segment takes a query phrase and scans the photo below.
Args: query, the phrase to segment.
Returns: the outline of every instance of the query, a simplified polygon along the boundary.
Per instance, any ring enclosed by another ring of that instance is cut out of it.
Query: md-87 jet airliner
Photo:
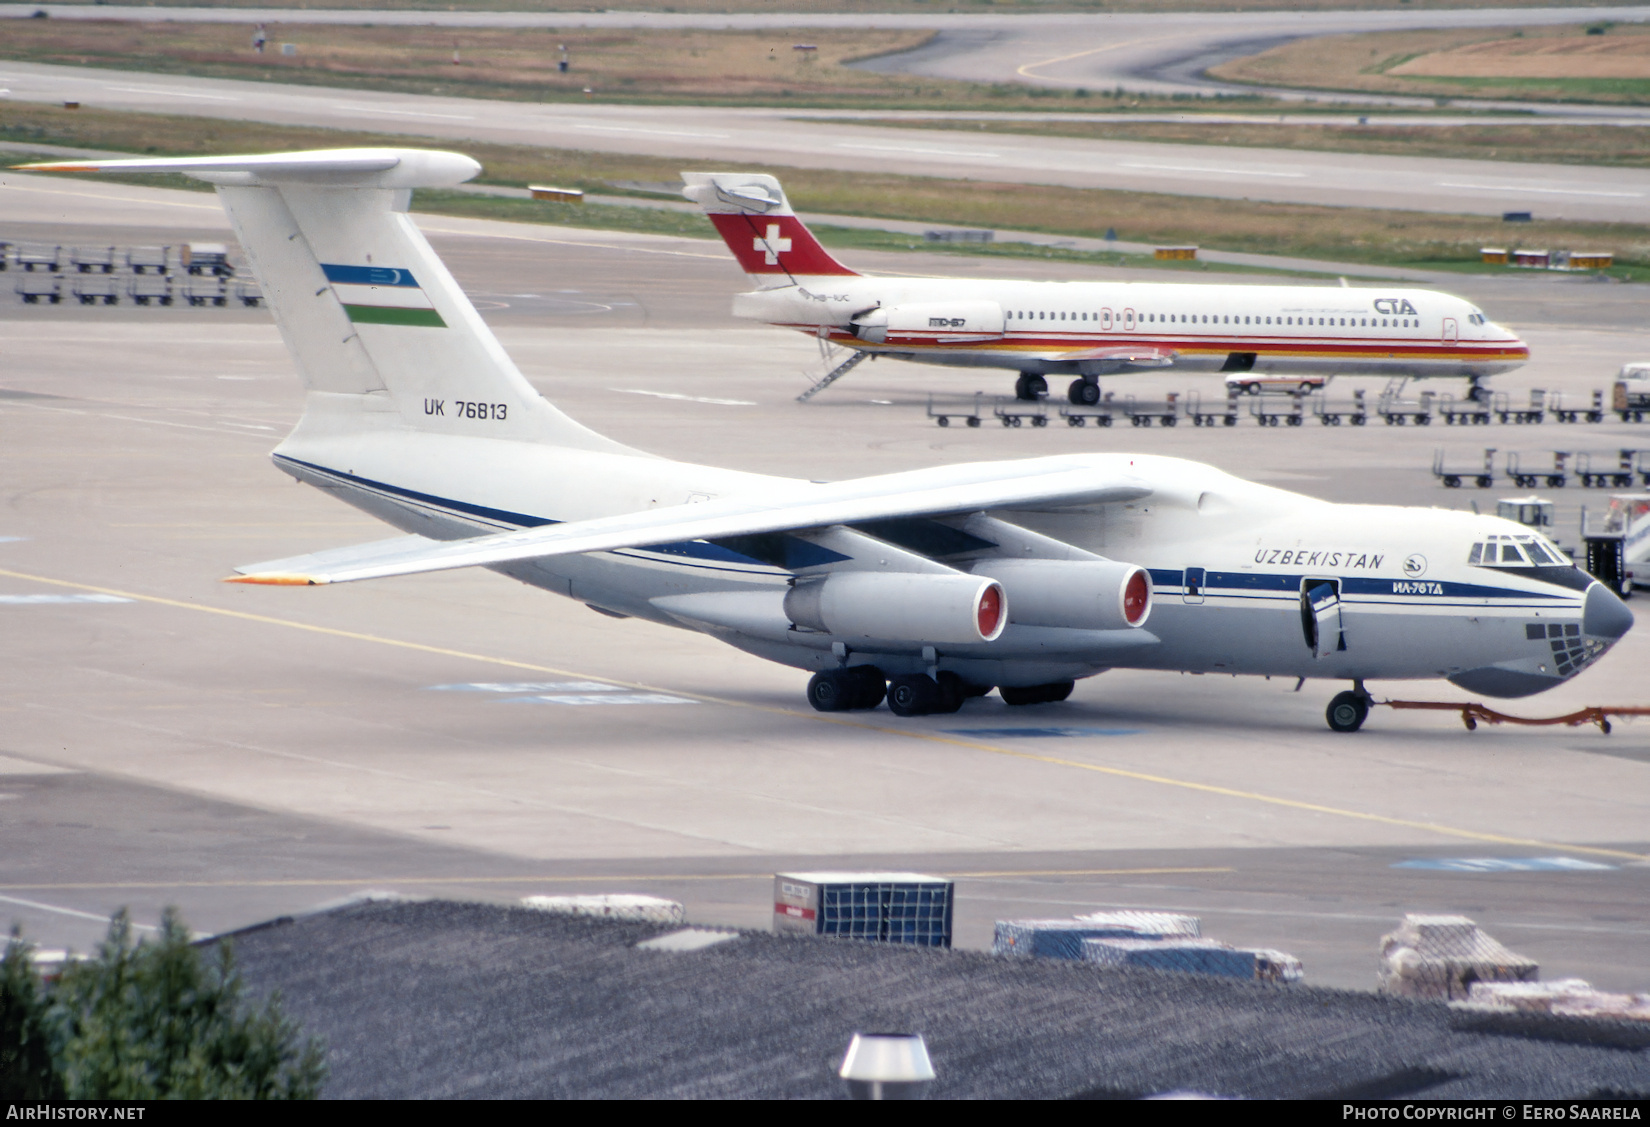
[[[734,316],[801,331],[856,352],[828,380],[870,355],[931,364],[1016,370],[1016,396],[1030,401],[1048,394],[1047,376],[1071,376],[1067,397],[1074,404],[1098,403],[1100,375],[1166,368],[1199,372],[1466,378],[1472,399],[1484,396],[1481,379],[1521,366],[1530,356],[1525,342],[1461,297],[1423,289],[1146,283],[1061,282],[864,276],[838,262],[795,215],[777,179],[764,174],[684,172],[685,194],[703,208],[756,288],[733,298]]]
[[[1328,704],[1330,727],[1355,731],[1369,712],[1368,679],[1445,679],[1488,696],[1525,696],[1561,684],[1598,659],[1634,622],[1626,606],[1537,532],[1500,518],[1432,509],[1336,504],[1258,484],[1182,459],[1111,452],[944,465],[822,483],[671,461],[609,441],[560,412],[525,380],[405,211],[413,188],[456,186],[481,170],[462,154],[401,149],[355,149],[257,156],[58,162],[36,169],[183,173],[214,183],[307,391],[302,419],[272,453],[277,468],[411,535],[242,567],[237,581],[284,586],[337,583],[481,566],[612,614],[701,632],[761,657],[809,672],[808,701],[822,712],[888,706],[901,717],[951,711],[994,688],[1012,706],[1065,700],[1077,681],[1115,667],[1350,681]]]

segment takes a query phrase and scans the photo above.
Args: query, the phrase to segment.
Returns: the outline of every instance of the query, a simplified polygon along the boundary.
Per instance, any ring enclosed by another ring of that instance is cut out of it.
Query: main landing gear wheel
[[[890,679],[887,686],[887,699],[890,710],[897,716],[908,717],[937,713],[954,713],[960,709],[964,701],[970,694],[969,687],[955,673],[941,672],[937,680],[924,674],[899,675]]]
[[[821,712],[873,709],[880,705],[885,695],[885,682],[879,670],[872,666],[861,665],[847,668],[823,671],[814,675],[807,685],[807,697],[811,706]]]
[[[999,686],[998,692],[1005,703],[1011,706],[1019,706],[1063,701],[1068,698],[1074,689],[1074,681],[1067,680],[1027,687]]]
[[[1016,396],[1017,400],[1035,402],[1047,397],[1048,389],[1046,380],[1043,376],[1030,373],[1021,373],[1018,377],[1016,383]]]
[[[1068,390],[1068,401],[1075,405],[1092,406],[1099,403],[1101,395],[1097,382],[1079,378],[1071,383]]]
[[[1369,709],[1368,697],[1351,690],[1340,693],[1333,697],[1326,711],[1326,720],[1331,730],[1338,732],[1357,732],[1366,720]]]

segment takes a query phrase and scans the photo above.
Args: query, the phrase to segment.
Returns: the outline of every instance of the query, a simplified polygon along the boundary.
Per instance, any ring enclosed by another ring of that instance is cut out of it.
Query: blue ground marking
[[[1060,726],[1062,727],[1011,727],[989,728],[951,729],[942,730],[947,734],[985,738],[1005,739],[1026,738],[1075,738],[1105,736],[1122,736],[1140,734],[1141,729]]]
[[[1395,863],[1390,867],[1424,870],[1481,873],[1514,872],[1607,871],[1619,868],[1613,865],[1561,856],[1526,858],[1438,858],[1418,859]]]
[[[130,599],[113,595],[95,594],[41,594],[19,595],[0,595],[0,604],[13,605],[71,604],[95,603],[102,604],[133,602]]]
[[[17,536],[0,536],[0,543],[13,542],[20,542],[28,539],[27,537]]]
[[[601,692],[597,693],[567,693],[509,697],[501,703],[548,704],[573,706],[638,705],[670,705],[699,703],[692,700],[663,693],[637,692]]]

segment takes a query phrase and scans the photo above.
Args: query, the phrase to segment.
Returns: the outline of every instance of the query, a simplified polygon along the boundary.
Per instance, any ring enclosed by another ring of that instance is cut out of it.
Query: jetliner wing
[[[1124,502],[1149,496],[1153,491],[1142,479],[1101,469],[1081,459],[1054,457],[1007,463],[973,463],[861,478],[836,483],[787,485],[768,492],[438,543],[375,543],[245,566],[231,582],[291,585],[319,585],[601,551],[774,532],[793,531],[901,517],[930,516],[1004,508],[1041,509]]]

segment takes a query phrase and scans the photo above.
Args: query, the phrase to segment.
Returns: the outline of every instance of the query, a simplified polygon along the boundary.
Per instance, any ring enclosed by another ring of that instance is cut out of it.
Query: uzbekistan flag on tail
[[[352,322],[427,327],[447,327],[445,323],[410,271],[404,269],[368,266],[354,266],[322,263],[322,270]]]

